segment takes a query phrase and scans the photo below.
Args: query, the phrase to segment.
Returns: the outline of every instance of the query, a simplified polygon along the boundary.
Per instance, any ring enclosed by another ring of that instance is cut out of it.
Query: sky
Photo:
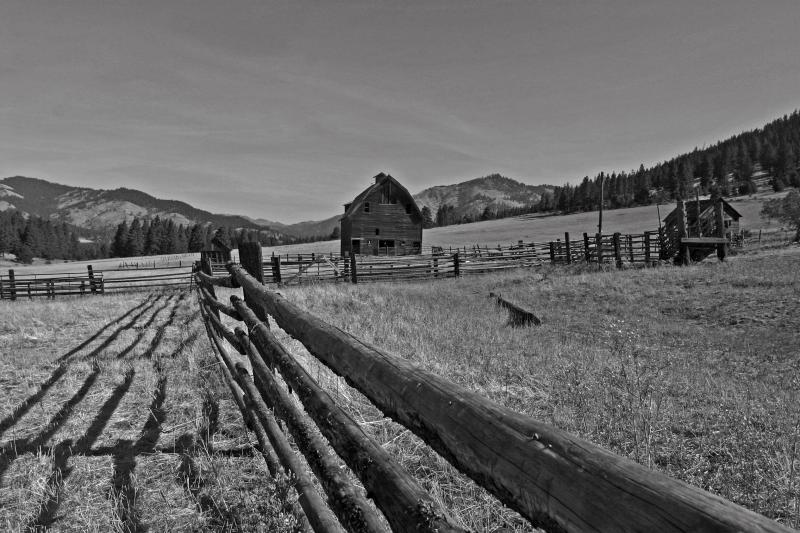
[[[133,187],[160,198],[179,199],[211,212],[239,214],[287,223],[328,218],[365,188],[377,172],[389,172],[412,192],[497,173],[531,184],[577,183],[583,176],[647,166],[766,123],[800,107],[800,0],[403,1],[135,0],[0,0],[0,177],[22,175],[93,188]]]

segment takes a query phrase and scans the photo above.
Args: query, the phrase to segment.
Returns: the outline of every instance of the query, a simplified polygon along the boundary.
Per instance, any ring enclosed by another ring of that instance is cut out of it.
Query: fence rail
[[[88,264],[86,273],[42,273],[20,274],[10,269],[7,275],[0,274],[0,299],[9,299],[45,297],[51,299],[61,296],[103,294],[157,289],[162,288],[191,288],[193,284],[192,265],[186,265],[179,269],[174,267],[162,267],[138,273],[134,270],[118,269],[95,270]]]
[[[231,359],[220,339],[247,357],[254,372],[232,361],[226,363],[229,374],[244,386],[247,402],[273,405],[276,416],[312,421],[360,481],[395,531],[458,531],[446,515],[416,484],[378,453],[376,447],[273,336],[266,322],[268,316],[281,328],[304,345],[309,353],[358,390],[386,415],[406,427],[466,475],[537,526],[568,531],[791,531],[779,524],[710,493],[652,471],[562,431],[512,411],[403,359],[387,354],[305,312],[263,284],[259,260],[240,247],[241,266],[229,262],[226,285],[240,286],[246,301],[232,295],[230,306],[216,301],[208,264],[204,265],[206,276],[198,276],[200,302],[218,347]],[[350,531],[373,531],[369,526],[356,524],[336,499],[332,482],[323,478],[320,482],[342,527]],[[287,415],[280,395],[287,384],[296,392],[306,412]],[[221,310],[233,318],[245,322],[249,335],[239,328],[234,333],[213,316]],[[299,447],[312,465],[315,452]],[[303,509],[314,516],[324,511],[309,505]],[[319,476],[326,476],[325,469],[312,467]],[[276,380],[275,370],[285,383],[282,387]],[[296,441],[304,441],[301,435],[293,432]],[[304,490],[298,480],[298,492]]]

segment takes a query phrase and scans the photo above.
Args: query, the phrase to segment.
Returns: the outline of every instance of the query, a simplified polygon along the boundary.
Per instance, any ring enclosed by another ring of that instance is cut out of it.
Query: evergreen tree
[[[127,246],[129,235],[128,236],[129,229],[125,219],[123,222],[118,225],[112,242],[110,252],[112,257],[126,257],[128,249]]]
[[[131,224],[128,233],[128,237],[126,245],[126,257],[135,257],[143,255],[145,243],[145,236],[143,233],[142,225],[138,218],[135,218]]]

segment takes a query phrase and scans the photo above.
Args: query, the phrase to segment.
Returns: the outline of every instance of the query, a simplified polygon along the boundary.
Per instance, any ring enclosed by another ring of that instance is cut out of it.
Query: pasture
[[[176,292],[9,302],[0,302],[0,496],[0,530],[11,532],[37,530],[47,526],[59,531],[237,531],[290,531],[294,521],[278,496],[286,489],[267,478],[263,464],[254,459],[240,416],[227,390],[222,385],[192,293]]]
[[[533,268],[432,282],[306,285],[279,289],[289,301],[367,343],[409,361],[517,412],[569,432],[648,467],[717,494],[790,527],[800,527],[800,363],[796,345],[800,319],[800,248],[764,244],[722,262],[708,261],[687,267],[618,270],[581,263]],[[282,479],[271,479],[221,377],[220,366],[205,332],[194,292],[161,290],[146,294],[0,302],[0,529],[22,531],[48,526],[63,530],[289,531],[296,525],[291,510],[295,497]],[[449,514],[456,525],[475,531],[529,531],[531,525],[459,472],[405,428],[394,423],[305,350],[302,345],[273,325],[274,333],[306,369]],[[542,321],[541,326],[514,328],[507,312],[488,297],[491,291],[533,311]],[[221,301],[242,289],[217,289]]]

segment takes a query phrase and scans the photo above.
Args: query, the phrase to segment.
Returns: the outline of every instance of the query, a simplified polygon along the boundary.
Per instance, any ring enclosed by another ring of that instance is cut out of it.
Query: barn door
[[[361,240],[359,239],[352,239],[351,244],[351,249],[352,253],[357,254],[361,254]]]

